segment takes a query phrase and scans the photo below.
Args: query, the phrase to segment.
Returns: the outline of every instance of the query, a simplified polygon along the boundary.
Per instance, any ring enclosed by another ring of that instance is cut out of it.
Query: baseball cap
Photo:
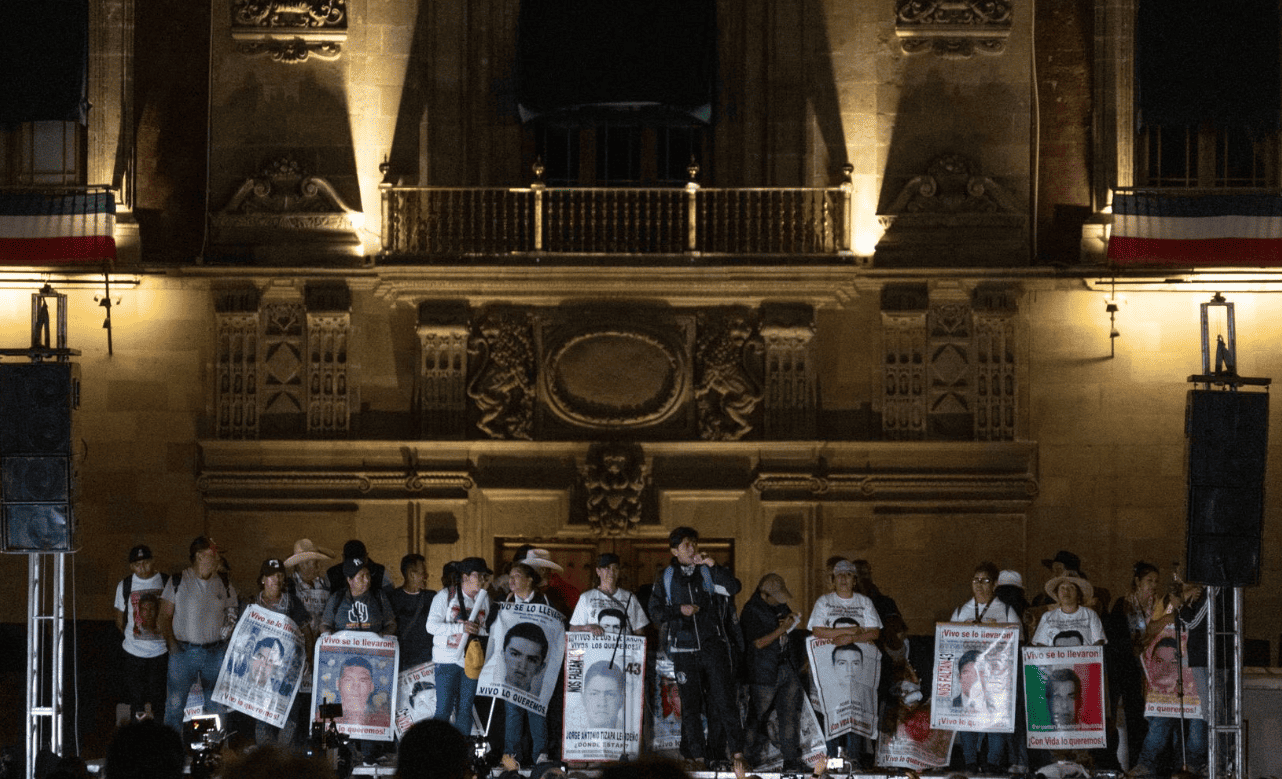
[[[1023,586],[1022,576],[1019,572],[1007,569],[1000,572],[997,580],[996,587],[1011,585],[1022,588]]]
[[[261,564],[259,577],[263,577],[280,573],[284,573],[284,564],[279,558],[271,558],[266,560]]]
[[[129,553],[128,558],[129,563],[152,559],[153,557],[152,552],[148,546],[144,545],[137,545],[132,548]]]
[[[603,553],[598,558],[596,565],[597,568],[605,568],[613,564],[618,564],[621,562],[619,556],[614,553]]]
[[[833,574],[848,573],[854,574],[857,570],[853,562],[846,560],[841,560],[834,565],[832,571]]]
[[[369,568],[369,563],[368,558],[362,557],[352,557],[344,560],[342,569],[345,577],[350,579],[357,575],[360,570]]]
[[[771,596],[782,603],[791,605],[792,600],[792,596],[786,586],[782,577],[776,574],[768,574],[761,582],[758,588],[760,592]]]

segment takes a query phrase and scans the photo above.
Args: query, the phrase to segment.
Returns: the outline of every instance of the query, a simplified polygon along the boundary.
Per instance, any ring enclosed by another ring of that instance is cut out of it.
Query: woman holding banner
[[[427,631],[433,635],[433,659],[435,663],[437,694],[435,719],[449,721],[453,714],[455,727],[466,736],[470,736],[473,724],[472,707],[478,681],[464,674],[465,656],[470,637],[483,634],[490,603],[484,585],[493,572],[481,557],[467,557],[454,566],[457,581],[437,592],[433,599],[426,625]]]
[[[999,571],[992,562],[982,562],[974,570],[971,583],[973,598],[953,612],[951,622],[980,623],[1021,624],[1021,617],[1012,607],[994,597]],[[961,744],[967,771],[989,773],[1006,771],[1007,765],[1006,749],[1009,736],[1004,733],[990,733],[959,731],[957,736]],[[975,692],[978,685],[971,682],[980,679],[974,659],[963,656],[958,665],[962,688],[963,703],[967,705],[987,705],[986,696]],[[979,757],[981,741],[987,735],[987,759],[981,764]]]
[[[548,657],[546,637],[539,641],[543,632],[536,630],[522,635],[519,624],[504,637],[503,659],[506,664],[506,682],[527,692],[534,693],[533,685],[539,683]],[[516,757],[527,728],[531,739],[531,754],[536,756],[534,764],[548,762],[548,733],[547,718],[509,702],[505,702],[504,754]],[[520,603],[530,603],[551,606],[547,595],[535,591],[541,579],[538,571],[526,563],[517,561],[512,563],[508,572],[509,594],[491,615],[487,626],[492,625],[505,605]]]
[[[261,563],[258,581],[260,589],[254,603],[266,609],[286,616],[303,632],[305,646],[311,646],[315,638],[311,626],[310,614],[299,597],[285,590],[285,565],[280,559],[272,558]],[[288,747],[293,744],[301,696],[297,696],[284,727],[276,728],[261,720],[256,721],[255,736],[256,744],[260,746],[273,743]],[[274,666],[278,668],[284,655],[283,646],[278,639],[273,639],[279,649],[279,658],[268,648],[256,651],[250,662],[253,670],[258,677],[269,677],[279,686],[281,681],[268,672],[274,665],[267,660],[277,657]],[[307,663],[303,665],[303,676],[308,677]]]

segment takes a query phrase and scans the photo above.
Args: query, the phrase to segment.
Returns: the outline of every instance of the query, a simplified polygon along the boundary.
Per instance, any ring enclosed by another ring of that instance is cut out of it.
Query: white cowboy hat
[[[550,558],[550,554],[547,550],[538,548],[531,548],[526,553],[525,557],[520,559],[515,560],[512,562],[522,562],[533,568],[550,570],[560,572],[564,570],[562,566],[554,562]]]
[[[285,567],[293,567],[304,561],[315,560],[330,560],[334,558],[333,552],[323,548],[316,547],[310,539],[300,539],[294,543],[294,554],[284,561]]]

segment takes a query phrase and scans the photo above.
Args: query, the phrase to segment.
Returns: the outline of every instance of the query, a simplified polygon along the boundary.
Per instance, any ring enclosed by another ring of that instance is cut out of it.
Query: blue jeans
[[[467,678],[461,665],[441,663],[435,666],[436,682],[436,711],[434,719],[450,721],[452,714],[455,727],[466,736],[470,737],[473,723],[472,709],[478,680]]]
[[[520,747],[524,724],[528,720],[532,743],[531,750],[531,762],[547,751],[548,730],[546,717],[533,713],[510,702],[505,702],[505,724],[504,753],[516,756]]]
[[[167,701],[164,721],[166,725],[181,732],[186,701],[191,687],[199,675],[204,690],[206,711],[224,713],[227,709],[210,701],[222,665],[226,644],[221,643],[205,648],[179,642],[178,650],[169,652],[167,680]]]
[[[784,760],[798,760],[801,756],[799,733],[801,708],[804,692],[795,672],[785,663],[780,663],[774,685],[762,685],[754,684],[749,687],[750,701],[749,721],[753,724],[751,732],[746,734],[748,743],[747,754],[750,763],[759,763],[768,743],[767,723],[769,710],[774,707],[777,719],[779,747]]]
[[[1138,762],[1152,769],[1169,741],[1175,750],[1177,763],[1183,763],[1179,741],[1173,739],[1180,734],[1180,719],[1169,717],[1147,717],[1148,731],[1139,758]],[[1207,752],[1207,730],[1205,720],[1188,718],[1187,762],[1193,767],[1205,765]]]
[[[987,756],[984,762],[988,765],[1003,771],[1008,767],[1006,760],[1006,746],[1010,734],[973,732],[962,731],[957,733],[957,738],[961,745],[966,766],[975,766],[981,764],[978,758],[981,740],[987,736]]]

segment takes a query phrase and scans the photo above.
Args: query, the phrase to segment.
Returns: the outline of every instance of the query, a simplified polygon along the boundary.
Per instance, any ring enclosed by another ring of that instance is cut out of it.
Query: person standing
[[[300,599],[288,591],[285,585],[285,566],[283,561],[277,558],[270,558],[261,563],[258,581],[260,591],[252,603],[270,611],[286,616],[298,627],[303,636],[303,647],[309,646],[314,642],[308,612]],[[283,747],[289,747],[294,743],[302,696],[296,696],[283,728],[278,728],[260,720],[255,724],[255,741],[258,746],[275,743]],[[279,640],[272,638],[277,647],[281,647]],[[277,660],[278,664],[283,658],[283,650]]]
[[[478,680],[465,675],[465,657],[470,638],[484,635],[490,604],[485,584],[494,573],[481,557],[467,557],[453,567],[458,579],[456,584],[438,591],[433,599],[427,620],[427,631],[433,635],[433,658],[435,663],[437,703],[435,719],[448,721],[453,717],[455,727],[465,736],[470,736],[472,728],[472,707]]]
[[[168,662],[165,638],[159,628],[160,597],[169,578],[155,570],[152,552],[146,544],[131,548],[128,557],[131,573],[118,583],[115,592],[116,625],[123,635],[122,647],[124,651],[122,671],[126,695],[133,719],[159,718],[163,720]]]
[[[237,618],[238,600],[235,588],[219,571],[221,552],[212,539],[200,535],[189,544],[190,567],[175,576],[165,585],[161,598],[160,626],[169,650],[165,724],[175,729],[181,729],[187,696],[193,684],[200,678],[208,701],[217,682],[226,647]],[[223,708],[213,704],[207,704],[217,710]]]
[[[800,722],[804,692],[798,671],[800,666],[791,633],[801,623],[801,615],[792,609],[793,599],[781,576],[772,572],[763,577],[741,612],[740,623],[744,638],[750,694],[747,758],[749,765],[760,764],[767,740],[767,716],[772,706],[776,713],[784,773],[810,772],[812,768],[801,759]]]
[[[287,583],[290,590],[302,602],[308,613],[313,641],[320,634],[325,607],[331,595],[329,580],[322,567],[323,562],[333,559],[333,553],[326,549],[316,547],[310,539],[301,539],[295,542],[292,555],[284,560],[285,567],[290,573]],[[311,657],[313,647],[311,643],[306,647],[308,657]]]
[[[882,623],[874,603],[870,598],[856,590],[858,567],[851,561],[840,559],[830,568],[833,591],[820,596],[815,603],[807,626],[816,638],[832,640],[838,647],[857,643],[866,645],[860,649],[880,663],[880,653],[873,643],[880,639]],[[844,739],[847,754],[860,766],[865,768],[870,765],[864,737],[852,732],[826,743],[828,756],[836,757]]]
[[[402,558],[400,566],[404,585],[388,594],[396,620],[400,651],[400,670],[432,661],[432,638],[426,629],[426,619],[436,591],[426,587],[426,560],[421,554],[409,553]]]
[[[589,632],[596,636],[601,636],[608,632],[607,626],[601,623],[605,612],[618,612],[624,615],[627,623],[623,630],[640,635],[648,624],[649,620],[638,598],[628,591],[618,586],[620,574],[620,559],[616,553],[603,553],[597,559],[595,571],[599,583],[596,587],[585,592],[580,596],[571,616],[569,630],[573,632]],[[614,621],[606,620],[611,626]]]
[[[667,655],[672,659],[677,678],[682,711],[681,753],[690,762],[689,769],[701,770],[705,767],[709,744],[724,745],[736,772],[746,767],[743,751],[743,732],[738,713],[737,692],[728,624],[734,616],[726,613],[733,608],[732,598],[743,587],[731,571],[699,551],[699,533],[691,527],[680,526],[669,534],[670,563],[656,577],[650,596],[649,613],[652,621],[667,629]],[[706,714],[709,732],[705,738],[702,721]],[[728,762],[719,757],[714,762],[720,764]]]
[[[322,621],[322,635],[345,630],[372,632],[384,636],[394,636],[396,632],[396,621],[391,604],[386,593],[372,586],[371,567],[367,559],[357,557],[344,560],[342,567],[347,585],[333,594],[327,604]]]
[[[364,542],[358,539],[350,539],[343,546],[343,561],[330,567],[326,572],[331,593],[340,591],[344,588],[346,575],[345,564],[351,560],[358,559],[368,566],[372,586],[378,589],[390,592],[393,588],[393,584],[386,572],[385,566],[371,560]]]
[[[974,569],[971,584],[973,597],[954,611],[951,618],[951,622],[985,624],[993,623],[1019,625],[1021,621],[1020,615],[1010,605],[994,597],[999,571],[993,563],[984,561]],[[980,771],[985,773],[1004,772],[1007,766],[1007,734],[959,731],[957,737],[961,744],[967,771],[974,773]],[[961,687],[963,696],[968,696],[974,686],[966,682],[966,656],[957,665],[963,681]],[[986,737],[987,741],[986,759],[981,762],[979,758],[981,743]],[[971,671],[978,679],[978,669]],[[973,659],[969,665],[974,670]]]
[[[502,649],[507,671],[506,683],[524,691],[537,695],[537,686],[541,684],[549,650],[547,638],[537,624],[517,623],[505,635]],[[518,753],[527,724],[535,764],[548,761],[548,723],[546,717],[518,706],[510,702],[505,702],[504,754],[512,756],[519,761],[521,757]],[[508,573],[510,592],[504,601],[498,604],[487,619],[487,627],[492,626],[502,608],[508,604],[535,604],[550,605],[548,597],[536,589],[540,581],[540,573],[524,562],[513,562]]]

